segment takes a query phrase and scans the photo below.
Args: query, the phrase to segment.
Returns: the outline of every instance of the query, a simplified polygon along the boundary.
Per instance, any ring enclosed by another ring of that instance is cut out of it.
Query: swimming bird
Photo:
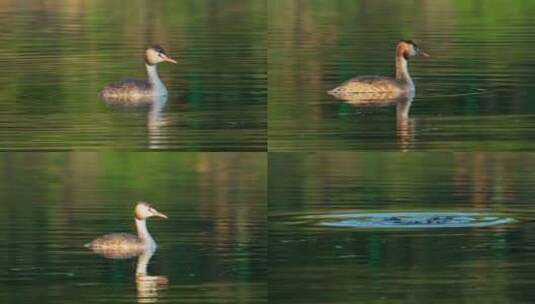
[[[138,255],[144,251],[150,249],[154,249],[157,247],[156,243],[148,231],[146,224],[146,219],[155,216],[167,219],[166,215],[158,211],[145,202],[138,202],[135,208],[135,222],[138,236],[125,233],[113,233],[102,236],[85,245],[87,247],[94,250],[96,252],[109,257],[114,257],[123,258]]]
[[[105,87],[101,92],[101,96],[106,99],[122,100],[127,101],[133,101],[141,99],[150,100],[150,97],[167,95],[168,91],[163,83],[160,79],[157,70],[157,64],[163,62],[170,62],[176,64],[177,62],[168,56],[162,47],[158,45],[153,45],[145,50],[144,59],[147,72],[147,79],[143,80],[131,79],[124,80],[113,83]]]
[[[415,87],[408,70],[408,61],[410,57],[420,55],[426,57],[430,56],[421,50],[412,40],[403,40],[398,42],[396,49],[396,78],[377,76],[360,76],[350,79],[339,86],[327,92],[337,98],[346,99],[351,98],[353,99],[358,98],[359,94],[368,93],[382,93],[386,98],[391,99],[406,95],[415,92]]]

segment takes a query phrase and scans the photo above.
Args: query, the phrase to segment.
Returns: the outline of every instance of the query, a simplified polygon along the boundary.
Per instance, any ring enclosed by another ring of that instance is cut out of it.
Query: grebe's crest
[[[167,219],[167,217],[165,214],[161,213],[154,208],[148,203],[144,202],[138,202],[136,206],[135,211],[135,215],[136,219],[141,220],[143,220],[150,217],[155,216],[161,217]]]
[[[169,57],[168,56],[165,51],[160,45],[156,44],[155,44],[146,49],[144,57],[146,64],[150,65],[154,65],[158,63],[166,61],[168,62],[175,63],[176,65],[177,62]]]
[[[421,50],[416,44],[413,40],[400,40],[397,45],[396,53],[399,55],[400,54],[407,60],[411,57],[419,55],[421,55],[425,57],[426,57],[430,56]]]

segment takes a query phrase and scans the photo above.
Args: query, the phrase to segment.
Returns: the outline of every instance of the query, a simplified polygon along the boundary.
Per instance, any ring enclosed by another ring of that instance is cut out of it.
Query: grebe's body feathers
[[[407,65],[409,58],[418,55],[429,56],[418,48],[414,42],[410,41],[400,41],[396,48],[396,77],[370,76],[361,76],[350,79],[339,86],[327,92],[340,99],[353,98],[352,94],[369,93],[389,93],[388,99],[402,97],[411,94],[415,91],[415,86],[409,74]]]
[[[151,100],[144,97],[152,96],[152,87],[150,82],[146,80],[130,79],[125,80],[117,81],[105,87],[101,92],[101,96],[107,99],[121,100],[134,102],[138,100]]]
[[[395,79],[390,77],[376,76],[359,76],[351,79],[345,82],[338,87],[328,92],[333,94],[338,93],[350,92],[369,93],[392,92],[400,92],[405,90],[403,83]]]
[[[143,244],[140,239],[136,236],[132,234],[124,233],[111,233],[102,236],[85,245],[86,247],[94,249],[119,248],[126,248],[133,249],[131,248],[142,246]]]

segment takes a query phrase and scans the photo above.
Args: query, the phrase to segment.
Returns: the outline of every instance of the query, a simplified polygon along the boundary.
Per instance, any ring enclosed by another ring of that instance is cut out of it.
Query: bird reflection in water
[[[160,96],[144,96],[136,98],[130,98],[126,99],[122,98],[107,98],[103,97],[103,100],[111,107],[127,111],[132,110],[143,110],[148,109],[147,114],[147,119],[148,141],[150,149],[158,149],[165,148],[166,137],[165,134],[165,126],[171,125],[171,119],[165,115],[164,110],[168,97],[167,95],[162,95]]]
[[[412,103],[413,97],[408,97],[400,99],[396,103],[397,129],[397,134],[400,146],[403,151],[408,151],[410,148],[414,140],[414,131],[415,125],[414,120],[409,117],[410,107]]]
[[[397,135],[400,147],[403,151],[409,150],[414,139],[414,121],[409,116],[410,108],[414,97],[414,93],[410,92],[401,95],[390,92],[371,92],[369,93],[347,93],[341,94],[329,93],[329,94],[342,101],[356,108],[363,107],[381,107],[393,105],[396,105],[396,117]]]
[[[144,251],[138,258],[136,270],[136,286],[138,303],[154,303],[158,301],[159,296],[159,292],[167,287],[168,281],[167,276],[158,276],[148,275],[147,271],[147,267],[149,262],[153,255],[156,249],[152,248]]]
[[[167,276],[160,276],[149,275],[147,270],[150,260],[156,251],[156,247],[150,247],[144,250],[127,250],[95,249],[97,248],[91,249],[96,253],[110,259],[128,259],[137,256],[136,277],[137,303],[155,303],[159,301],[161,291],[166,289],[168,284],[168,280]]]

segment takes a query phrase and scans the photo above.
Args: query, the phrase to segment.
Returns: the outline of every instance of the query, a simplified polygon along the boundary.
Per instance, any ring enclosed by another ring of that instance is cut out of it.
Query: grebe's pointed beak
[[[419,54],[420,55],[424,57],[430,57],[430,55],[422,51],[420,51]]]
[[[171,58],[166,55],[163,55],[164,62],[165,61],[170,62],[176,64],[177,64],[177,61]]]
[[[153,212],[153,216],[156,216],[161,217],[165,219],[169,218],[164,214],[159,212],[160,211],[154,210]]]

